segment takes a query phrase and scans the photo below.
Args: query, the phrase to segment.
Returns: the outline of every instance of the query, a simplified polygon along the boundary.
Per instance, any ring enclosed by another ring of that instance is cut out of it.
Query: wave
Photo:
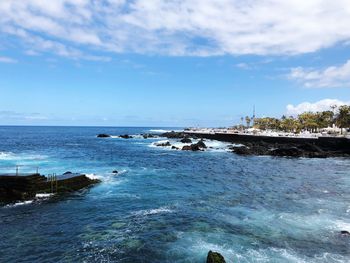
[[[34,201],[35,200],[28,200],[26,201],[22,201],[11,204],[9,204],[5,206],[6,208],[15,207],[19,206],[32,204]]]
[[[102,176],[91,173],[89,173],[91,174],[87,173],[84,175],[90,179],[94,180],[99,179],[97,180],[101,180],[104,178]]]
[[[171,130],[157,129],[150,129],[149,132],[162,133],[173,131]]]
[[[47,156],[46,155],[34,154],[27,154],[23,153],[19,154],[15,154],[12,152],[0,152],[0,160],[9,160],[7,161],[16,160],[42,160],[47,158]]]
[[[11,152],[0,152],[0,160],[12,160],[14,158],[14,154]]]
[[[142,210],[132,213],[135,215],[139,215],[143,216],[159,214],[164,213],[173,213],[174,211],[167,207],[160,207],[160,208],[144,210]]]

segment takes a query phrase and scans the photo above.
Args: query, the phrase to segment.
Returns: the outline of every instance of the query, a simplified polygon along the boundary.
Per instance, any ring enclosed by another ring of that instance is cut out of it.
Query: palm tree
[[[250,126],[251,118],[248,116],[246,116],[245,119],[247,126],[248,129]]]
[[[337,116],[336,117],[336,122],[337,126],[341,128],[341,135],[342,133],[342,129],[350,127],[350,106],[346,105],[343,105],[339,107]]]

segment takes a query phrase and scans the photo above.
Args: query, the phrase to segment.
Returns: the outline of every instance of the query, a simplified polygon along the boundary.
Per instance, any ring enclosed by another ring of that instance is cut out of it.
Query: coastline
[[[269,136],[248,134],[208,132],[200,132],[186,131],[183,132],[185,136],[201,138],[202,139],[208,139],[233,143],[243,144],[243,147],[233,147],[232,150],[238,154],[247,155],[266,155],[281,156],[304,157],[316,157],[320,158],[331,157],[350,157],[350,139],[343,137],[319,136],[321,137],[300,137],[278,136]]]

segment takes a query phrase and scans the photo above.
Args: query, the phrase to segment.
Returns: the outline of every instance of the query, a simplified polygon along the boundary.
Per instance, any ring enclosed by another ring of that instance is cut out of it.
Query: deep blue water
[[[22,165],[20,172],[32,172],[38,167],[41,174],[60,173],[67,171],[94,174],[102,179],[102,183],[94,187],[69,195],[20,204],[0,207],[0,262],[204,262],[209,249],[221,252],[229,262],[350,262],[350,238],[338,235],[340,230],[350,230],[350,159],[304,159],[238,156],[225,150],[226,145],[222,143],[207,142],[215,148],[205,152],[185,152],[156,147],[152,147],[152,143],[163,139],[146,139],[139,138],[127,140],[116,138],[101,139],[95,137],[97,133],[122,134],[136,134],[148,132],[151,128],[53,127],[0,127],[0,172],[13,172],[15,165]],[[118,175],[111,174],[113,170],[121,171]]]

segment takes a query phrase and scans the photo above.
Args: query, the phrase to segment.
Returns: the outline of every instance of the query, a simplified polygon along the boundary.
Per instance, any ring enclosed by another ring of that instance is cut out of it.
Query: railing
[[[39,168],[38,166],[22,165],[17,165],[15,166],[0,166],[0,175],[23,176],[33,174],[39,174]]]

